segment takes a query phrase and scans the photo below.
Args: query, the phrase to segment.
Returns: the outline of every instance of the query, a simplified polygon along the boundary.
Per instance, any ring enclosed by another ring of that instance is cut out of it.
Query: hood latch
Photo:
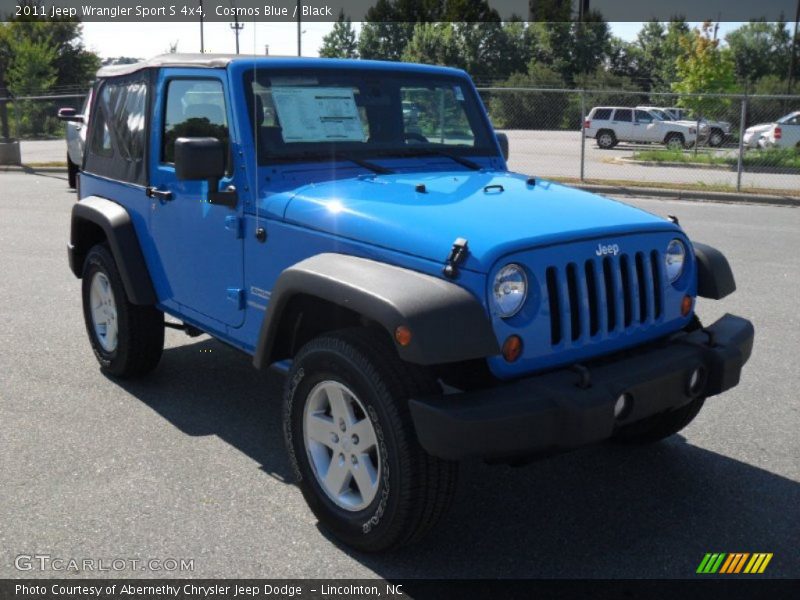
[[[458,276],[458,265],[465,259],[468,252],[468,240],[464,238],[457,238],[453,244],[445,265],[443,269],[443,274],[448,278],[453,279]]]

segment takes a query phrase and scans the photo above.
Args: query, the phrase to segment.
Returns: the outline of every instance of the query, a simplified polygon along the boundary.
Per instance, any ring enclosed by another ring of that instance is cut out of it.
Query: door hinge
[[[234,302],[236,305],[238,310],[244,310],[244,290],[240,288],[227,288],[227,296],[228,300]]]
[[[225,228],[230,231],[234,232],[235,238],[239,239],[243,238],[243,219],[237,216],[230,215],[225,217]]]

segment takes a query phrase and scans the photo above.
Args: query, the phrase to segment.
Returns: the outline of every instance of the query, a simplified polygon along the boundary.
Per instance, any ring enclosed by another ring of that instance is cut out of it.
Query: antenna
[[[199,0],[199,5],[200,13],[199,17],[200,21],[200,54],[204,53],[204,29],[203,6],[203,0]]]

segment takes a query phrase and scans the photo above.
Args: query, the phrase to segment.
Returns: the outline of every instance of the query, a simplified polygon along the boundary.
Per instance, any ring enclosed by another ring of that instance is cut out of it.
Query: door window
[[[652,115],[646,111],[642,110],[636,110],[635,113],[637,123],[648,124],[652,123],[654,119]]]
[[[617,109],[615,115],[615,120],[622,122],[632,122],[632,109]]]
[[[168,83],[165,115],[163,123],[161,156],[164,163],[174,163],[174,150],[175,140],[180,137],[212,137],[222,141],[226,148],[226,157],[229,138],[229,134],[223,89],[221,82],[216,80],[192,80],[176,79]]]

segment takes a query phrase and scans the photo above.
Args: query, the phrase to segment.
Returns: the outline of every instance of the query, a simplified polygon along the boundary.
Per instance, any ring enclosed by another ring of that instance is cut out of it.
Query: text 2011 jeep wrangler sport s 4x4
[[[679,431],[697,415],[705,399],[735,386],[752,349],[753,329],[749,321],[729,315],[704,328],[694,314],[695,297],[723,298],[736,288],[727,260],[715,249],[689,241],[677,223],[595,195],[508,171],[501,142],[469,77],[461,71],[430,66],[361,61],[166,55],[140,64],[102,69],[95,87],[78,201],[72,213],[69,263],[81,281],[85,320],[92,347],[103,369],[118,378],[141,375],[156,367],[162,352],[166,314],[253,356],[254,366],[289,365],[283,400],[285,441],[304,496],[319,520],[344,542],[364,550],[380,550],[419,539],[444,512],[453,494],[458,460],[468,457],[513,461],[606,440],[654,441]]]

